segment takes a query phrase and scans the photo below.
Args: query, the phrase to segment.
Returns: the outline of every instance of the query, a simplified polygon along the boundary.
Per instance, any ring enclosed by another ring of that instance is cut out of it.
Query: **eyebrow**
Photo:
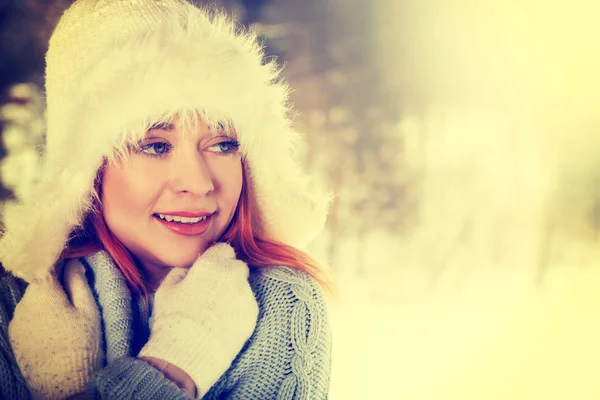
[[[148,129],[148,131],[153,130],[173,131],[175,128],[174,124],[167,122],[161,122],[151,125]]]

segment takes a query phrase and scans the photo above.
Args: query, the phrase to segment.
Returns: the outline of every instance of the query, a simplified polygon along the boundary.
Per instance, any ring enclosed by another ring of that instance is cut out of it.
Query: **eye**
[[[157,143],[153,143],[146,145],[141,146],[141,151],[146,154],[152,156],[161,156],[165,154],[169,151],[171,146],[167,143],[161,142],[155,142]]]
[[[238,150],[239,144],[237,141],[229,140],[231,141],[225,141],[212,145],[208,147],[209,151],[214,152],[218,154],[223,154],[223,155],[232,153]]]

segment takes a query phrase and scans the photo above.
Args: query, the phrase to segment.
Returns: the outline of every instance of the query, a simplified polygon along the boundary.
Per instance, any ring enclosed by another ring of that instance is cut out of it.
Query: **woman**
[[[48,131],[43,169],[31,196],[4,210],[5,234],[0,243],[0,258],[7,273],[0,286],[0,397],[10,399],[42,398],[173,399],[193,397],[211,399],[326,399],[330,366],[330,333],[322,289],[327,280],[309,256],[294,247],[310,240],[323,226],[328,197],[311,186],[291,157],[297,138],[287,117],[287,91],[273,62],[263,63],[263,53],[253,34],[240,32],[222,15],[213,15],[182,0],[78,0],[65,12],[51,38],[47,57],[46,78]]]

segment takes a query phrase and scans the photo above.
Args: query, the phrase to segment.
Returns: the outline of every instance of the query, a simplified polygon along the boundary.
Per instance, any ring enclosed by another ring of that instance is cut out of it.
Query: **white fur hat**
[[[270,237],[295,246],[304,246],[324,226],[329,194],[312,185],[291,156],[299,138],[288,118],[288,88],[279,77],[279,69],[274,62],[265,63],[261,47],[253,33],[240,33],[232,22],[219,13],[212,14],[181,0],[77,0],[63,15],[51,38],[46,58],[47,126],[47,146],[41,174],[30,196],[19,203],[6,206],[4,216],[6,235],[0,242],[0,260],[6,269],[28,281],[43,278],[53,268],[72,230],[81,224],[92,203],[93,183],[99,167],[132,132],[143,133],[146,129],[139,129],[162,115],[180,110],[198,110],[234,124],[248,166],[255,199],[262,217],[263,228]]]

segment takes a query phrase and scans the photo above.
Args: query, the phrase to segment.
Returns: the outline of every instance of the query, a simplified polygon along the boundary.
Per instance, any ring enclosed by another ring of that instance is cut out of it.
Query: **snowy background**
[[[600,399],[600,252],[598,236],[600,227],[600,94],[600,51],[596,43],[600,30],[595,24],[600,8],[594,1],[486,0],[307,0],[219,1],[243,24],[255,26],[264,37],[268,52],[278,57],[294,90],[298,128],[306,134],[305,164],[309,170],[323,175],[336,194],[326,229],[309,249],[330,266],[339,292],[330,302],[335,341],[330,399],[468,400],[473,399]],[[0,196],[6,202],[10,195],[25,196],[39,166],[38,149],[43,142],[43,54],[52,26],[69,1],[11,1],[0,8],[2,54],[0,60],[2,144],[0,171],[3,186]]]

